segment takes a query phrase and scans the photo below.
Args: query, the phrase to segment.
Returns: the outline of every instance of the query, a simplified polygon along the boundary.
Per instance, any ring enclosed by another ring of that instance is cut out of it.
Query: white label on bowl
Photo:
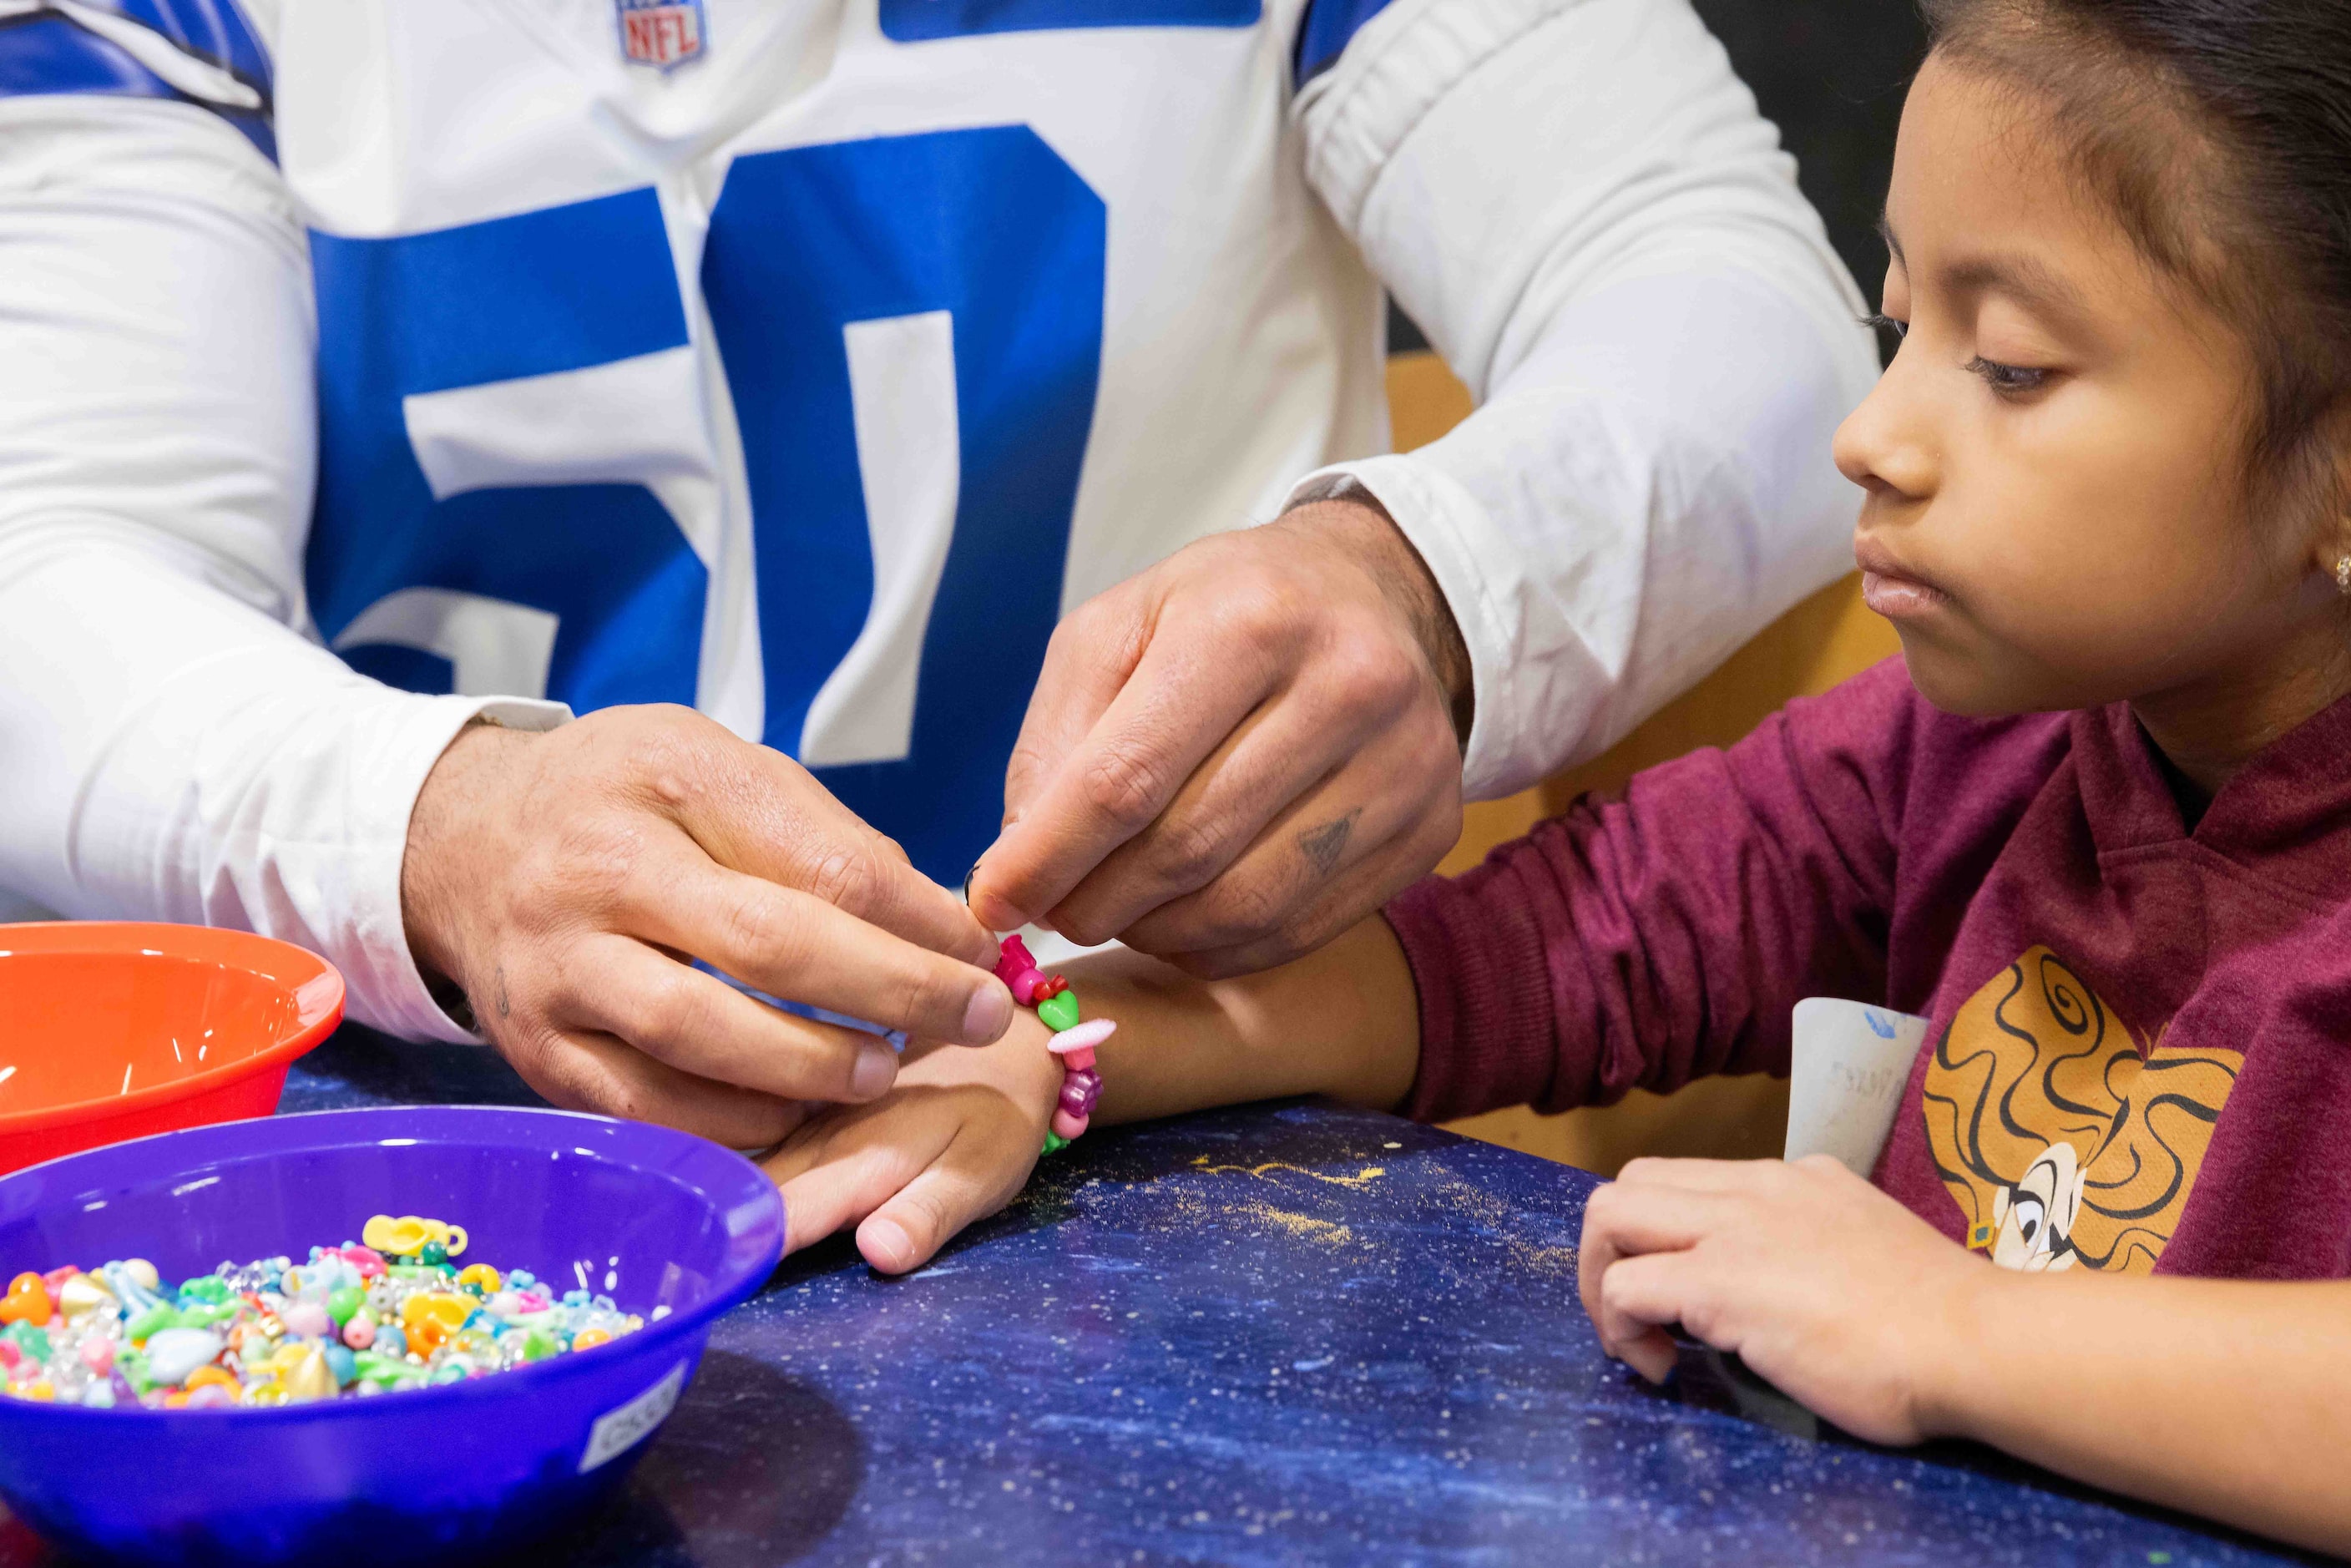
[[[608,1463],[650,1436],[674,1411],[684,1384],[687,1367],[682,1361],[651,1388],[596,1418],[578,1469],[583,1474]]]

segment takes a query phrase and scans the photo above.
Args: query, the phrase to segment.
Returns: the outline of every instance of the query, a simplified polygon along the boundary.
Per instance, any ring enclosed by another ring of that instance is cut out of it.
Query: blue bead
[[[328,1368],[334,1376],[339,1386],[349,1386],[356,1375],[356,1357],[350,1350],[339,1343],[329,1343],[324,1348],[323,1356]]]
[[[403,1355],[408,1352],[404,1331],[396,1324],[386,1323],[379,1327],[372,1348],[381,1354],[396,1358]]]

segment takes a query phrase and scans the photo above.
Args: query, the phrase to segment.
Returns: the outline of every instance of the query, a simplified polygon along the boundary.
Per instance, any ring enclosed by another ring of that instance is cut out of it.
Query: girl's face
[[[1908,329],[1891,368],[1835,439],[1838,466],[1866,492],[1855,542],[1868,602],[1899,630],[1914,683],[1938,707],[1971,715],[2070,708],[2130,699],[2170,751],[2158,714],[2242,709],[2274,670],[2310,653],[2296,639],[2345,640],[2331,573],[2333,557],[2309,525],[2249,515],[2238,455],[2257,384],[2253,361],[2236,329],[2144,262],[2117,222],[2085,192],[2055,127],[2021,96],[1939,58],[1929,58],[1907,100],[1886,213],[1890,256],[1883,309]]]

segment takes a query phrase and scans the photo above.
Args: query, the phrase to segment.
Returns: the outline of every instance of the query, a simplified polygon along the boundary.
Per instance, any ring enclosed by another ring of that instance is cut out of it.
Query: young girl
[[[1619,799],[1590,799],[1454,882],[1426,882],[1319,954],[1261,977],[1202,985],[1129,956],[1079,968],[1089,1014],[1117,1019],[1099,1116],[1114,1121],[1310,1090],[1437,1119],[1521,1102],[1558,1110],[1721,1071],[1786,1071],[1792,1004],[1815,993],[1877,1000],[1935,1020],[1872,1184],[1829,1162],[1637,1161],[1589,1204],[1581,1289],[1605,1349],[1656,1379],[1673,1364],[1668,1323],[1727,1349],[1839,1426],[1885,1442],[1972,1436],[2088,1480],[2339,1552],[2351,1541],[2351,6],[2339,0],[1933,0],[1936,44],[1908,98],[1886,210],[1886,315],[1907,334],[1891,369],[1838,435],[1836,462],[1865,493],[1855,546],[1870,605],[1898,625],[1906,656],[1790,709],[1727,753],[1705,751],[1641,775]],[[1061,1077],[1029,1018],[994,1048],[923,1053],[883,1103],[830,1112],[772,1157],[799,1245],[850,1222],[877,1268],[904,1270],[1017,1190],[1035,1157]]]

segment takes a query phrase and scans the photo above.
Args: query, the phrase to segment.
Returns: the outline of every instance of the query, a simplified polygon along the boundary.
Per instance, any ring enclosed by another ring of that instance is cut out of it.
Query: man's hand
[[[1429,869],[1459,837],[1461,747],[1468,725],[1468,660],[1455,622],[1425,564],[1382,510],[1344,499],[1300,507],[1267,526],[1205,539],[1079,608],[1056,630],[1008,773],[1006,828],[971,880],[972,910],[996,930],[1040,920],[1082,945],[1117,938],[1206,978],[1262,969],[1319,946]]]
[[[1983,1296],[2019,1279],[1970,1253],[1830,1156],[1815,1155],[1795,1162],[1640,1158],[1589,1198],[1579,1256],[1580,1293],[1605,1351],[1656,1382],[1672,1371],[1677,1354],[1664,1325],[1674,1324],[1712,1347],[1738,1353],[1754,1371],[1819,1415],[1861,1437],[1889,1444],[1910,1444],[1945,1430],[1949,1369],[1969,1367]]]
[[[792,761],[682,707],[609,708],[543,735],[476,726],[455,739],[428,777],[411,820],[401,884],[409,943],[428,981],[462,991],[479,1026],[534,1088],[558,1104],[668,1124],[739,1148],[773,1145],[804,1117],[803,1102],[871,1101],[892,1086],[896,1059],[874,1036],[787,1016],[688,965],[696,957],[767,992],[936,1039],[982,1044],[1002,1035],[1012,1017],[1010,994],[985,968],[995,945],[953,896],[916,873],[895,844],[868,828]]]

